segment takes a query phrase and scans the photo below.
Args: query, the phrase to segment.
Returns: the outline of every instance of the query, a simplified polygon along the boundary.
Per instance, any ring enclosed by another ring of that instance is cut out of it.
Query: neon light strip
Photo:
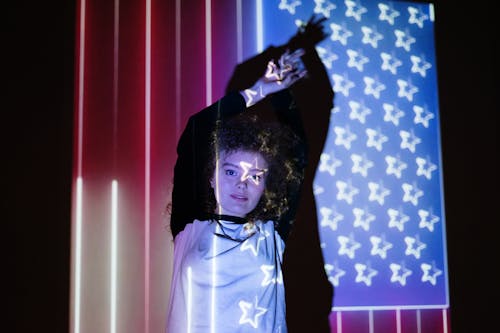
[[[205,0],[205,25],[206,61],[206,105],[212,104],[212,52],[211,29],[211,0]]]
[[[113,171],[116,167],[117,142],[118,122],[117,123],[118,115],[118,82],[119,76],[118,72],[119,66],[119,7],[119,0],[114,0],[114,31],[113,54]]]
[[[448,328],[447,313],[446,309],[443,309],[442,311],[443,327],[443,333],[448,333]]]
[[[262,0],[257,0],[256,3],[256,17],[257,21],[256,23],[257,43],[257,52],[259,53],[263,51],[263,29],[264,31],[263,22],[263,9]]]
[[[242,35],[242,5],[241,0],[237,0],[236,3],[236,12],[237,42],[237,61],[238,63],[242,62],[243,56]]]
[[[188,288],[187,313],[187,321],[188,325],[187,329],[187,333],[191,333],[192,315],[192,304],[193,306],[192,297],[192,268],[188,266],[187,271],[188,284]]]
[[[78,176],[76,183],[76,243],[75,247],[76,252],[75,257],[75,266],[74,299],[74,323],[73,332],[78,333],[80,332],[80,313],[81,291],[81,277],[82,235],[82,178]]]
[[[176,137],[180,137],[181,123],[181,65],[181,0],[176,0],[175,7],[175,61],[176,65],[175,74],[175,79],[176,83],[175,90],[175,95],[176,129]]]
[[[401,333],[401,314],[400,309],[396,309],[396,325],[397,333]]]
[[[342,319],[341,312],[339,311],[337,312],[336,313],[337,329],[337,333],[342,333]]]
[[[111,266],[110,289],[110,333],[116,333],[117,301],[117,234],[117,212],[118,214],[117,206],[118,184],[116,180],[112,180],[111,201]]]
[[[146,24],[145,67],[145,204],[145,236],[144,234],[145,240],[145,261],[144,284],[145,290],[144,305],[145,333],[149,333],[149,328],[150,280],[150,179],[151,141],[151,68],[151,0],[146,0]]]
[[[83,144],[83,108],[84,86],[84,76],[85,54],[85,12],[86,4],[85,0],[81,0],[80,5],[80,23],[79,56],[79,67],[78,106],[78,128],[77,167],[77,177],[82,177],[82,166]]]
[[[421,333],[421,314],[419,309],[417,309],[416,311],[416,315],[417,319],[416,317],[417,327],[417,333]]]
[[[216,271],[217,267],[216,264],[216,260],[215,260],[217,252],[216,247],[217,243],[216,242],[217,238],[214,234],[213,239],[213,250],[212,271],[212,280],[211,301],[211,324],[210,331],[211,333],[215,333],[215,324],[216,312],[215,314],[216,294],[215,288],[216,282]],[[218,227],[216,224],[216,228]]]
[[[369,320],[369,331],[370,333],[374,333],[374,321],[373,312],[371,309],[369,312],[368,310]]]

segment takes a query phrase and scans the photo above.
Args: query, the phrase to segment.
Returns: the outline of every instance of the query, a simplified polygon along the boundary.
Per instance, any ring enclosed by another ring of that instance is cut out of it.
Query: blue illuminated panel
[[[433,8],[431,4],[396,1],[262,1],[263,46],[284,44],[295,32],[300,21],[307,21],[313,12],[329,18],[324,25],[330,36],[318,45],[317,49],[328,71],[335,96],[328,136],[315,180],[318,219],[325,261],[325,268],[335,289],[334,310],[414,308],[448,308],[447,270],[445,240],[445,226],[441,160]]]

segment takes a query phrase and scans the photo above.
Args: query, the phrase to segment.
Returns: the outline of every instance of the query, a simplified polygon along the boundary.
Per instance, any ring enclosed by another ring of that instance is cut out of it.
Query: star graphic
[[[254,237],[250,237],[248,238],[241,244],[240,251],[244,251],[250,249],[252,253],[256,256],[258,255],[259,247],[262,240],[269,236],[269,232],[265,230],[265,234],[259,234],[256,244],[254,244]]]
[[[412,55],[411,57],[410,55],[410,59],[412,63],[411,72],[420,74],[422,77],[426,77],[426,71],[430,68],[432,67],[430,63],[426,61],[422,56],[422,58],[417,56]]]
[[[379,183],[371,182],[368,183],[368,187],[370,191],[369,197],[368,200],[371,201],[377,201],[380,205],[384,205],[385,197],[391,193],[391,191],[383,186],[383,184],[381,180]]]
[[[339,146],[342,145],[348,150],[351,148],[351,142],[355,140],[358,137],[353,133],[351,132],[349,126],[345,127],[335,126],[334,131],[336,135],[334,143]]]
[[[346,17],[352,17],[358,22],[362,21],[361,20],[362,14],[366,13],[367,9],[361,5],[360,1],[345,0],[345,4],[347,7],[345,14]]]
[[[396,76],[397,72],[397,68],[401,66],[402,62],[392,54],[393,55],[383,52],[381,52],[380,56],[382,59],[381,69],[385,71],[389,71]]]
[[[390,208],[387,210],[387,214],[388,214],[390,219],[388,223],[388,227],[391,228],[395,227],[396,228],[401,232],[405,231],[404,230],[404,224],[410,220],[409,216],[405,215],[402,210],[401,208],[398,210]]]
[[[403,192],[404,190],[403,202],[410,202],[415,206],[417,206],[419,197],[423,196],[423,191],[418,188],[415,183],[412,185],[407,183],[403,183],[402,186]]]
[[[297,5],[298,6],[301,5],[301,1],[297,0],[293,0],[293,1],[289,3],[288,0],[280,0],[280,2],[278,8],[281,10],[287,10],[291,15],[295,14]]]
[[[363,177],[367,177],[368,171],[368,169],[374,166],[373,162],[367,159],[365,155],[351,154],[351,159],[353,163],[351,170],[353,174],[358,173],[360,173]]]
[[[438,216],[432,214],[432,210],[428,211],[421,209],[418,212],[419,217],[420,215],[419,228],[426,228],[431,232],[435,231],[434,230],[434,224],[438,223],[440,219]],[[427,219],[430,217],[429,221]]]
[[[412,152],[413,153],[415,152],[416,146],[417,144],[421,143],[421,139],[415,136],[413,132],[414,131],[409,132],[402,130],[399,133],[402,139],[400,146],[402,149],[406,148]]]
[[[434,114],[428,111],[427,108],[424,108],[414,104],[413,109],[414,113],[415,111],[414,123],[417,124],[421,123],[425,128],[429,128],[429,120],[434,118]]]
[[[333,90],[336,92],[342,93],[345,97],[349,96],[349,92],[354,86],[355,88],[355,84],[352,80],[351,82],[345,73],[343,76],[336,74],[332,74],[332,79],[334,82]]]
[[[376,236],[372,236],[370,237],[370,241],[372,244],[372,248],[370,253],[372,256],[379,255],[384,260],[387,256],[387,251],[393,247],[393,244],[390,243],[385,240],[385,236],[381,235],[380,237]]]
[[[386,89],[386,86],[383,84],[376,78],[366,76],[362,78],[365,83],[365,87],[364,91],[365,95],[372,95],[377,99],[381,98],[380,97],[380,92]]]
[[[412,272],[412,271],[408,269],[402,264],[391,263],[390,266],[389,266],[392,272],[392,277],[391,275],[390,281],[393,283],[398,282],[403,286],[407,285],[406,284],[406,278],[413,273]],[[401,270],[402,274],[399,274]]]
[[[378,6],[380,11],[379,18],[380,21],[387,21],[390,25],[394,25],[394,19],[400,15],[399,11],[394,10],[393,7],[383,3],[379,3]]]
[[[318,167],[319,172],[327,172],[332,176],[334,176],[336,172],[336,168],[337,168],[342,165],[342,161],[336,158],[335,157],[333,152],[329,154],[327,153],[322,153],[320,157],[320,162],[319,169]]]
[[[431,265],[427,263],[423,263],[420,267],[422,268],[423,274],[421,280],[423,282],[429,282],[433,285],[436,285],[437,281],[436,282],[436,278],[442,274],[442,271],[436,268],[434,264],[434,263]],[[429,272],[432,270],[432,273]]]
[[[420,8],[416,8],[409,5],[408,10],[408,11],[410,15],[408,22],[411,24],[416,24],[419,28],[423,28],[424,22],[424,21],[429,19],[429,16],[422,12]]]
[[[370,223],[374,221],[375,219],[375,215],[369,213],[368,209],[353,208],[353,214],[355,217],[353,224],[354,227],[360,227],[366,231],[369,231],[370,227]]]
[[[333,265],[329,264],[325,264],[325,272],[326,270],[328,276],[328,280],[331,282],[334,287],[338,287],[340,283],[340,277],[344,276],[346,273],[345,271],[339,268],[337,262],[336,263],[335,261]]]
[[[352,32],[346,28],[345,24],[340,25],[333,23],[330,24],[330,29],[332,30],[332,34],[330,35],[330,39],[333,41],[337,41],[341,43],[344,46],[348,45],[347,44],[347,39],[352,36],[354,36]]]
[[[394,32],[396,36],[396,39],[395,46],[404,48],[407,52],[409,52],[411,48],[411,44],[415,43],[416,39],[410,35],[408,31],[405,32],[398,29],[397,28]]]
[[[364,124],[366,121],[366,116],[372,113],[370,109],[366,107],[363,101],[359,102],[354,101],[350,100],[348,104],[351,109],[349,116],[350,120],[357,120],[361,123]]]
[[[369,264],[365,264],[357,263],[354,265],[357,272],[357,275],[355,279],[355,282],[359,283],[363,282],[367,286],[371,286],[372,282],[372,278],[378,274],[377,270],[372,269]]]
[[[334,205],[331,209],[327,207],[321,207],[320,210],[321,218],[322,216],[320,223],[321,227],[330,227],[333,231],[337,230],[338,226],[338,223],[344,219],[344,217],[342,214],[338,213],[335,206]],[[333,218],[329,217],[333,216]]]
[[[363,68],[364,64],[368,63],[369,59],[363,55],[361,50],[357,51],[351,49],[347,49],[346,52],[349,58],[348,63],[347,61],[347,66],[351,68],[356,68],[359,72],[363,72]]]
[[[402,161],[399,156],[396,157],[388,155],[384,158],[387,164],[386,174],[389,175],[393,174],[394,175],[399,179],[401,178],[402,174],[402,170],[406,169],[407,168],[407,164]]]
[[[383,103],[383,108],[385,112],[384,117],[385,118],[383,118],[385,122],[392,122],[395,126],[399,126],[399,119],[405,115],[405,113],[401,110],[400,110],[396,104],[392,105],[387,103]]]
[[[334,53],[330,50],[324,47],[318,46],[316,48],[318,54],[326,68],[330,69],[331,70],[332,69],[332,65],[334,61],[338,60],[339,56]]]
[[[368,44],[372,46],[375,50],[378,46],[378,41],[382,40],[383,39],[383,35],[377,32],[376,27],[369,28],[371,27],[362,26],[361,29],[363,34],[362,41],[363,44]]]
[[[388,141],[388,137],[384,135],[383,134],[379,129],[376,130],[371,128],[367,128],[366,131],[365,131],[368,137],[366,144],[367,147],[374,147],[377,151],[381,152],[383,148],[382,144]]]
[[[340,180],[336,182],[336,186],[338,190],[337,197],[336,195],[337,200],[345,200],[347,203],[352,204],[354,196],[359,193],[359,189],[358,189],[353,186],[352,185],[350,181],[346,182]]]
[[[258,323],[259,319],[268,309],[258,306],[258,300],[256,296],[254,303],[246,302],[242,300],[239,302],[239,306],[242,312],[239,322],[240,325],[249,324],[256,329],[258,328]]]
[[[330,12],[335,9],[336,9],[336,5],[330,2],[331,1],[321,0],[314,0],[315,4],[314,10],[313,8],[314,13],[321,14],[326,18],[330,18]]]
[[[433,171],[437,170],[437,166],[431,162],[429,158],[425,159],[420,157],[417,157],[415,161],[418,167],[416,173],[417,176],[425,176],[429,181],[432,177],[432,171]]]
[[[343,236],[342,235],[337,237],[337,239],[340,245],[338,252],[339,255],[347,255],[350,259],[354,259],[355,257],[355,251],[361,247],[361,244],[355,241],[353,236],[352,233],[349,237]]]
[[[265,276],[261,284],[261,286],[266,286],[270,284],[275,284],[273,283],[281,284],[283,283],[281,271],[280,271],[277,279],[275,275],[276,271],[276,270],[274,265],[261,265],[260,269],[261,269]]]
[[[419,259],[421,255],[421,251],[427,247],[428,246],[424,243],[420,241],[418,235],[414,236],[416,237],[405,236],[404,240],[407,246],[405,251],[405,255],[410,256],[408,255],[412,255],[417,259]]]
[[[410,80],[406,81],[401,79],[397,79],[397,84],[399,87],[398,93],[398,97],[402,97],[400,98],[406,97],[409,102],[413,101],[413,95],[417,92],[419,91],[418,87],[413,86]]]

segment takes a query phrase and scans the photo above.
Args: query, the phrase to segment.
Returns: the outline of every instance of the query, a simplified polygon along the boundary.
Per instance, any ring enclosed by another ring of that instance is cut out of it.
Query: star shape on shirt
[[[325,271],[326,271],[328,276],[328,280],[331,282],[334,287],[338,287],[340,283],[340,278],[346,274],[345,270],[340,269],[336,261],[334,264],[326,264],[324,265]]]
[[[241,244],[240,251],[251,250],[251,251],[255,257],[256,255],[257,257],[260,245],[260,244],[265,238],[269,236],[269,232],[268,231],[264,231],[264,233],[260,233],[257,237],[258,237],[255,246],[254,243],[253,237],[248,238]]]
[[[402,110],[398,108],[397,104],[391,105],[393,104],[383,103],[382,108],[383,106],[384,112],[385,110],[384,118],[383,118],[385,122],[392,122],[395,126],[399,126],[399,119],[403,117],[405,114]]]
[[[341,235],[337,237],[337,241],[339,242],[340,246],[338,252],[339,255],[347,255],[350,259],[354,259],[355,257],[355,251],[361,247],[361,245],[359,242],[355,241],[354,237],[351,233],[349,237],[348,237]]]
[[[407,183],[402,183],[402,188],[404,192],[403,199],[402,197],[403,202],[410,202],[415,206],[419,205],[418,204],[418,199],[424,194],[422,190],[419,189],[415,183],[411,184]]]
[[[387,251],[393,247],[391,243],[386,241],[385,236],[386,235],[382,235],[380,236],[372,236],[370,237],[370,241],[372,244],[372,248],[370,252],[371,256],[379,255],[384,260],[387,256]]]
[[[368,57],[364,56],[361,50],[357,51],[351,49],[347,49],[346,52],[348,56],[347,66],[351,68],[356,68],[359,72],[363,72],[364,66],[364,64],[368,63],[369,61]]]
[[[367,286],[371,286],[372,282],[372,278],[378,274],[377,270],[372,269],[369,264],[365,264],[357,263],[354,266],[357,272],[357,275],[355,279],[355,282],[359,283],[363,282]]]
[[[330,227],[333,231],[337,230],[338,226],[338,223],[344,219],[344,216],[338,212],[335,206],[331,208],[326,207],[322,206],[324,207],[320,207],[320,213],[321,217],[320,226],[323,227]]]
[[[319,172],[328,172],[333,177],[336,173],[336,169],[342,165],[342,163],[340,159],[335,158],[335,156],[333,152],[329,154],[327,153],[322,153],[320,157],[320,164],[318,168]]]
[[[384,158],[387,164],[386,175],[391,175],[392,174],[396,176],[396,178],[400,179],[402,175],[402,171],[407,168],[407,164],[402,161],[399,156],[393,157],[395,156],[388,155]]]
[[[347,39],[352,36],[354,36],[352,32],[346,28],[345,24],[339,25],[335,23],[331,23],[330,26],[331,31],[332,29],[332,33],[329,38],[333,41],[337,41],[341,43],[344,46],[348,45],[347,44]]]
[[[399,133],[402,140],[400,146],[402,149],[406,149],[405,148],[409,150],[413,153],[415,153],[416,147],[417,144],[421,143],[421,139],[418,137],[414,135],[413,131],[409,132],[402,130]]]
[[[429,126],[429,120],[434,118],[434,114],[428,111],[427,108],[416,105],[413,105],[413,110],[415,114],[414,121],[415,124],[421,124],[426,128],[430,127]]]
[[[344,0],[345,4],[347,8],[345,14],[346,17],[352,17],[358,22],[360,22],[362,18],[362,14],[366,13],[367,9],[361,5],[360,1]]]
[[[294,15],[296,11],[296,7],[300,5],[301,5],[301,1],[297,0],[293,0],[290,2],[287,0],[280,0],[278,7],[281,10],[287,10],[290,14]]]
[[[351,171],[353,174],[358,173],[362,175],[362,176],[366,178],[368,174],[368,169],[373,167],[374,163],[371,161],[367,159],[366,155],[351,154],[351,158],[353,165]]]
[[[333,90],[336,92],[342,93],[345,97],[348,97],[351,89],[356,86],[354,82],[349,80],[348,76],[345,73],[344,75],[332,74],[332,79],[334,82]]]
[[[393,263],[392,262],[389,266],[392,273],[390,280],[393,283],[399,282],[401,286],[405,286],[406,284],[406,278],[412,274],[412,271],[406,268],[404,264],[404,263],[399,264]]]
[[[366,116],[372,113],[372,111],[367,107],[365,105],[364,101],[358,102],[351,100],[348,104],[351,109],[349,116],[350,120],[357,120],[361,123],[364,124],[366,121]]]
[[[378,32],[375,26],[371,28],[366,26],[361,26],[361,30],[363,34],[362,41],[363,44],[368,44],[372,46],[375,50],[378,46],[378,41],[382,40],[383,39],[383,35]]]
[[[315,14],[322,14],[325,18],[330,18],[330,12],[335,9],[336,9],[336,5],[326,0],[314,0],[315,6],[313,10]]]
[[[258,304],[258,300],[255,296],[255,301],[252,303],[241,300],[238,304],[242,312],[239,322],[240,325],[246,324],[250,324],[253,328],[258,328],[259,323],[259,319],[263,314],[267,312],[267,308],[259,307]]]
[[[435,231],[434,230],[434,224],[438,223],[440,219],[440,218],[432,213],[432,208],[428,211],[423,209],[419,209],[421,210],[418,210],[418,215],[420,216],[419,227],[420,229],[426,228],[431,232]]]
[[[381,152],[383,148],[382,144],[388,141],[388,137],[386,136],[378,129],[367,128],[365,132],[366,132],[368,138],[366,144],[367,147],[373,147],[379,152]]]
[[[423,28],[424,24],[424,21],[429,19],[429,17],[427,14],[423,13],[421,9],[412,6],[408,6],[408,11],[410,15],[408,22],[411,24],[416,24],[419,28]]]
[[[436,278],[442,274],[442,271],[436,268],[433,262],[431,266],[431,264],[426,263],[422,263],[420,267],[422,268],[423,274],[421,280],[423,282],[429,282],[433,285],[436,285],[437,281],[436,282]]]
[[[345,127],[335,126],[334,131],[336,135],[334,143],[340,146],[344,146],[348,151],[351,147],[351,142],[353,142],[357,138],[356,134],[352,133],[348,125]]]
[[[436,170],[437,170],[437,165],[433,164],[430,160],[429,158],[425,159],[420,157],[417,157],[415,161],[418,167],[417,166],[416,175],[419,176],[425,176],[429,181],[432,177],[432,172]]]
[[[401,66],[402,65],[402,61],[400,61],[393,53],[392,55],[385,52],[380,52],[380,56],[382,59],[381,69],[384,71],[389,71],[396,76],[397,72],[397,68]]]
[[[411,49],[411,45],[416,42],[416,39],[409,34],[409,31],[402,31],[398,29],[397,28],[394,32],[396,36],[395,46],[403,48],[405,51],[409,52]]]
[[[337,197],[336,195],[337,200],[344,200],[351,205],[353,201],[353,197],[359,193],[359,189],[358,189],[351,184],[351,181],[350,181],[345,182],[340,180],[336,182],[336,186],[338,190]]]
[[[410,220],[409,216],[404,214],[404,213],[400,207],[398,210],[391,208],[390,207],[387,211],[387,215],[388,213],[390,219],[388,223],[388,227],[391,228],[395,227],[396,228],[401,232],[405,231],[404,230],[404,224]]]
[[[329,49],[325,48],[326,47],[317,46],[316,49],[318,54],[326,68],[330,69],[331,70],[332,69],[332,65],[334,61],[338,60],[338,55],[334,53]]]
[[[261,282],[261,286],[266,286],[270,284],[275,284],[273,283],[281,284],[283,283],[282,274],[280,271],[277,278],[276,277],[276,269],[274,265],[261,265],[260,269],[264,274],[265,275],[263,281]]]
[[[421,251],[427,247],[427,245],[419,240],[418,234],[414,237],[407,236],[403,239],[406,244],[405,255],[410,256],[408,255],[412,255],[417,259],[419,259],[421,255]]]
[[[369,213],[368,209],[354,208],[353,209],[353,214],[355,217],[353,224],[354,227],[361,227],[363,230],[368,231],[370,230],[370,223],[374,221],[375,219],[375,215]]]
[[[368,187],[370,192],[369,195],[368,200],[371,201],[377,201],[380,205],[384,205],[385,197],[388,196],[391,192],[390,190],[384,187],[382,181],[377,182],[379,183],[373,182],[368,182]]]
[[[426,71],[432,67],[430,63],[426,61],[424,57],[420,57],[412,55],[411,57],[410,55],[410,59],[412,63],[411,72],[413,73],[417,73],[421,75],[421,77],[426,77]]]
[[[397,95],[402,98],[405,97],[409,102],[413,101],[413,95],[419,91],[418,87],[414,86],[410,80],[407,81],[400,79],[397,80],[397,86],[398,84],[399,88]]]
[[[387,21],[390,25],[394,25],[394,19],[400,15],[399,11],[395,10],[394,9],[392,5],[388,5],[383,3],[378,3],[378,7],[380,11],[379,17],[378,17],[380,21]]]
[[[365,95],[372,95],[377,99],[381,98],[380,97],[380,92],[386,89],[386,86],[377,79],[379,78],[374,78],[366,76],[362,78],[365,84],[365,88],[364,91]]]

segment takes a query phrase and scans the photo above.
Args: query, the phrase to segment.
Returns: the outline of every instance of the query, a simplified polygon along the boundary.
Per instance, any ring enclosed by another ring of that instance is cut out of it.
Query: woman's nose
[[[237,184],[238,188],[247,188],[248,184],[247,185],[248,179],[249,178],[243,178],[239,179],[239,180]]]

